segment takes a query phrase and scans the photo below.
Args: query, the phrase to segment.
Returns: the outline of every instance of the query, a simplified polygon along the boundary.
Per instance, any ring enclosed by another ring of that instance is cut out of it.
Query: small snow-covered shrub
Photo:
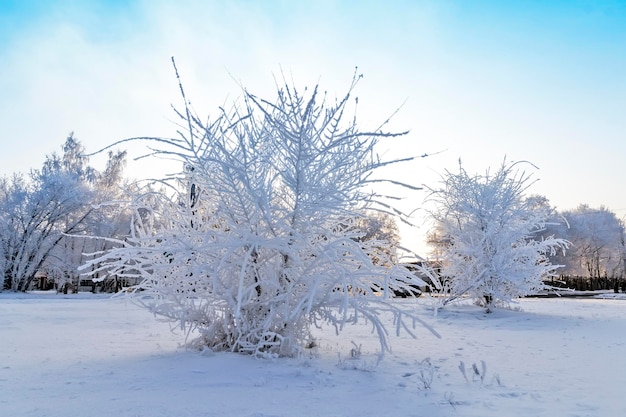
[[[499,169],[493,174],[488,171],[483,175],[469,175],[459,163],[459,173],[446,172],[442,180],[442,188],[432,190],[430,198],[435,204],[432,216],[436,223],[438,239],[431,239],[440,254],[441,266],[443,305],[467,294],[488,311],[498,303],[505,303],[543,288],[543,280],[554,275],[559,265],[551,264],[549,257],[566,248],[569,242],[554,236],[541,237],[552,211],[534,197],[526,197],[525,193],[532,183],[530,175],[517,170],[518,164],[504,161]]]
[[[472,364],[471,370],[467,369],[463,361],[460,362],[458,367],[466,382],[479,383],[483,386],[486,382],[487,370],[487,365],[485,361],[481,359],[480,364],[480,369],[476,363]],[[498,374],[493,374],[491,384],[495,383],[499,386],[502,386],[502,383]],[[470,374],[468,377],[468,373]]]
[[[262,356],[294,356],[311,341],[310,326],[331,325],[339,332],[344,326],[366,320],[378,334],[382,351],[388,350],[388,333],[381,316],[390,314],[397,329],[410,330],[419,320],[389,300],[394,292],[425,284],[421,280],[389,256],[394,252],[385,241],[358,239],[365,234],[357,221],[367,209],[394,212],[386,200],[371,191],[371,183],[384,181],[374,175],[380,167],[401,161],[381,161],[373,149],[379,140],[397,135],[380,131],[361,132],[352,118],[346,123],[344,116],[359,77],[355,77],[346,95],[331,105],[318,89],[299,91],[287,85],[279,89],[274,101],[263,100],[244,89],[242,108],[235,105],[230,113],[223,109],[211,122],[203,122],[187,108],[178,113],[188,132],[175,139],[149,138],[159,146],[155,154],[179,160],[184,168],[166,192],[135,195],[132,234],[122,245],[98,257],[92,263],[120,276],[142,276],[138,298],[154,313],[179,323],[182,328],[200,333],[194,343],[216,350],[228,350]]]
[[[418,363],[418,370],[417,375],[419,383],[418,384],[419,389],[423,389],[426,390],[431,388],[434,379],[435,371],[435,367],[431,362],[430,358],[426,358]]]

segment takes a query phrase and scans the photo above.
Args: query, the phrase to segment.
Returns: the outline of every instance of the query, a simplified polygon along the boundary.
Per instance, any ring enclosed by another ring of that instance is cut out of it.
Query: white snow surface
[[[414,304],[421,317],[441,334],[440,340],[425,330],[418,331],[416,340],[405,334],[392,338],[393,351],[377,364],[378,337],[365,325],[352,327],[338,336],[330,329],[317,330],[318,344],[307,356],[295,359],[259,359],[237,354],[192,351],[183,347],[185,336],[126,299],[91,294],[63,295],[51,293],[28,294],[0,293],[0,415],[7,417],[75,417],[103,416],[126,417],[242,416],[249,417],[350,416],[626,416],[624,393],[626,378],[626,301],[622,299],[522,299],[512,310],[497,309],[491,315],[472,305],[452,305],[435,316],[426,299],[396,301]],[[467,381],[459,367],[464,364]],[[473,364],[482,376],[473,373]]]

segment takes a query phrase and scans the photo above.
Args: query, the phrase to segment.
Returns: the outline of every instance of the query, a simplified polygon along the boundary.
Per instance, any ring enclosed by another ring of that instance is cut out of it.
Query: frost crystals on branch
[[[275,101],[264,100],[245,90],[240,104],[204,123],[186,106],[180,115],[185,132],[175,139],[141,138],[156,144],[155,155],[180,160],[184,168],[167,193],[136,196],[133,236],[93,262],[105,262],[108,273],[143,277],[141,299],[155,313],[179,323],[184,329],[201,334],[195,343],[216,350],[228,350],[262,356],[293,356],[310,341],[310,327],[329,323],[339,331],[345,326],[365,319],[379,335],[382,352],[388,349],[388,332],[381,317],[390,313],[397,329],[410,331],[418,320],[388,301],[394,289],[408,291],[411,286],[425,284],[397,262],[384,262],[394,252],[377,240],[361,240],[357,220],[368,209],[393,211],[384,200],[365,188],[382,180],[374,175],[379,167],[400,161],[381,161],[373,149],[380,139],[398,136],[390,132],[359,132],[355,119],[346,116],[359,77],[355,76],[346,96],[330,105],[317,88],[302,92],[286,84],[278,89]],[[183,99],[187,101],[181,84]]]

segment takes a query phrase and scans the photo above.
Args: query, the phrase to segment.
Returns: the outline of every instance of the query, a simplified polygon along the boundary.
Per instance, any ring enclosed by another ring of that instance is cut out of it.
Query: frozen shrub
[[[380,139],[398,135],[380,131],[360,132],[354,119],[344,121],[358,77],[354,78],[346,96],[332,104],[315,88],[301,92],[287,85],[278,89],[276,99],[270,102],[243,90],[242,105],[235,105],[229,113],[224,109],[209,123],[198,119],[187,106],[179,115],[187,131],[176,139],[149,138],[158,146],[154,154],[179,160],[184,168],[167,192],[135,195],[133,233],[122,245],[97,258],[111,274],[142,276],[140,300],[156,314],[178,322],[183,328],[200,333],[194,343],[216,350],[228,350],[262,356],[293,356],[310,341],[310,327],[327,324],[339,330],[362,319],[372,325],[379,337],[382,351],[388,349],[388,334],[380,315],[391,312],[397,330],[413,328],[417,320],[389,300],[394,289],[404,290],[424,283],[396,261],[383,262],[394,252],[386,242],[359,239],[364,233],[356,221],[367,209],[392,211],[386,200],[372,191],[371,183],[384,181],[374,175],[379,167],[402,161],[381,161],[373,148]]]

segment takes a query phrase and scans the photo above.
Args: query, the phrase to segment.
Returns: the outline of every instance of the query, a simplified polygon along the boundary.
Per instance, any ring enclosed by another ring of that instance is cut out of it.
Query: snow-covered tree
[[[94,191],[94,198],[90,204],[94,208],[86,219],[81,230],[66,238],[74,246],[81,246],[79,262],[70,264],[73,280],[77,285],[81,278],[78,272],[78,267],[86,262],[85,253],[103,252],[112,247],[111,238],[118,239],[128,236],[130,232],[130,226],[131,210],[121,201],[128,201],[128,187],[132,188],[123,175],[126,162],[126,151],[109,151],[105,169],[97,172],[97,180],[92,184]],[[117,291],[123,286],[135,284],[136,282],[124,282],[119,280],[114,276],[107,276],[100,289],[108,291]],[[97,274],[93,277],[98,278]]]
[[[459,173],[445,172],[441,188],[432,190],[429,198],[436,204],[432,216],[436,223],[438,239],[432,241],[439,242],[442,265],[441,274],[447,280],[448,302],[468,294],[489,311],[496,302],[509,302],[514,298],[525,295],[543,287],[543,279],[553,275],[558,266],[550,263],[548,257],[560,249],[565,249],[567,241],[553,236],[538,238],[538,233],[544,229],[550,213],[535,197],[525,198],[524,194],[532,184],[531,176],[518,169],[520,163],[509,163],[505,160],[493,175],[489,170],[483,175],[469,175],[459,162]]]
[[[82,209],[90,191],[77,181],[73,176],[63,172],[44,173],[34,171],[31,175],[32,182],[28,182],[21,176],[15,176],[10,180],[2,181],[2,236],[3,278],[4,288],[16,291],[24,291],[28,289],[35,276],[51,252],[63,237],[63,233],[72,233],[84,218],[86,214]]]
[[[102,216],[103,212],[95,209],[95,205],[110,200],[114,182],[119,181],[125,153],[110,153],[107,171],[101,174],[90,166],[81,143],[71,134],[63,144],[63,153],[48,155],[40,170],[32,170],[28,176],[17,174],[0,180],[0,259],[3,288],[18,291],[25,291],[29,288],[37,273],[44,273],[58,284],[70,283],[77,287],[79,276],[76,269],[84,262],[82,253],[86,250],[94,251],[93,240],[75,239],[74,235],[90,235],[96,218]]]
[[[264,100],[244,89],[241,105],[234,105],[231,111],[221,110],[215,119],[205,122],[192,114],[188,106],[179,114],[186,132],[174,139],[150,138],[156,155],[180,160],[183,170],[166,192],[135,195],[132,237],[93,261],[106,264],[96,272],[105,270],[123,277],[143,277],[140,300],[156,314],[177,322],[185,329],[200,332],[196,342],[199,346],[259,355],[295,355],[311,341],[310,327],[327,323],[340,330],[346,325],[364,320],[370,323],[378,334],[383,352],[388,348],[388,334],[381,317],[382,312],[392,312],[398,330],[411,328],[417,319],[390,301],[391,290],[379,297],[374,293],[377,288],[403,288],[424,283],[396,261],[374,263],[372,259],[389,260],[388,246],[377,240],[358,240],[363,234],[356,221],[367,208],[388,206],[388,202],[373,191],[371,185],[385,180],[375,176],[378,168],[398,161],[381,161],[374,149],[379,140],[397,135],[381,131],[360,132],[355,120],[346,116],[357,81],[356,76],[347,94],[332,104],[318,89],[300,91],[286,84],[279,89],[275,101]]]
[[[400,243],[399,229],[393,216],[385,212],[375,211],[370,211],[355,219],[356,221],[355,226],[360,232],[359,236],[355,238],[358,242],[366,241],[370,241],[374,244],[375,241],[380,241],[381,245],[380,250],[384,251],[386,255],[385,259],[397,262],[397,253]],[[380,263],[380,259],[375,258],[373,263]]]
[[[562,232],[572,244],[571,248],[563,259],[565,267],[562,273],[577,276],[587,276],[592,278],[609,277],[619,277],[624,275],[624,260],[626,253],[624,245],[624,224],[616,215],[607,208],[602,206],[598,210],[581,203],[576,209],[563,211],[562,215],[567,221],[567,226],[561,226]]]

